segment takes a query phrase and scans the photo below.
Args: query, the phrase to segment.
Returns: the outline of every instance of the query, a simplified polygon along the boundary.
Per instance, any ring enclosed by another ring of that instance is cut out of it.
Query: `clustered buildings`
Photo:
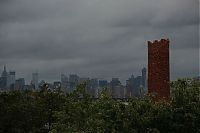
[[[0,78],[0,90],[3,91],[15,90],[19,90],[23,88],[25,86],[25,82],[24,78],[22,78],[16,79],[15,76],[15,71],[11,71],[7,72],[6,67],[5,65],[4,68]]]
[[[134,77],[133,75],[126,81],[126,85],[122,85],[121,80],[120,82],[119,78],[112,78],[111,81],[110,81],[103,79],[91,78],[93,79],[87,78],[82,78],[75,74],[71,74],[68,76],[64,74],[61,75],[61,81],[60,83],[61,87],[60,87],[62,91],[66,93],[70,93],[75,89],[77,85],[85,82],[86,84],[86,91],[93,95],[95,97],[99,97],[99,96],[101,93],[102,89],[107,88],[113,98],[120,98],[135,97],[139,97],[144,95],[147,91],[146,80],[147,82],[146,75],[146,68],[144,68],[143,67],[141,76]]]
[[[7,72],[6,67],[7,66],[4,66],[3,71],[1,74],[0,81],[0,89],[1,93],[2,91],[6,91],[19,90],[31,89],[35,90],[39,88],[38,81],[38,73],[33,73],[32,76],[32,80],[30,84],[31,85],[25,85],[25,80],[24,78],[20,78],[16,79],[16,73],[15,71],[11,71]]]
[[[143,68],[140,76],[134,77],[133,75],[127,80],[126,81],[126,85],[123,85],[119,79],[120,78],[113,78],[109,81],[104,79],[90,78],[85,78],[81,77],[76,74],[72,74],[68,75],[64,74],[61,74],[61,79],[60,81],[56,81],[52,83],[47,83],[50,90],[51,89],[55,89],[63,91],[65,94],[73,92],[73,90],[75,90],[77,85],[82,83],[86,83],[86,91],[92,95],[93,97],[98,98],[101,93],[102,90],[106,88],[109,92],[113,98],[119,98],[138,97],[142,96],[147,92],[147,88],[146,81],[147,81],[146,77],[147,73],[146,72],[146,68]],[[26,90],[39,91],[45,82],[44,80],[39,81],[39,76],[38,72],[32,73],[32,79],[29,85],[25,85],[25,79],[23,78],[16,79],[15,75],[15,71],[11,71],[7,72],[5,65],[4,68],[0,78],[0,91],[22,90]]]

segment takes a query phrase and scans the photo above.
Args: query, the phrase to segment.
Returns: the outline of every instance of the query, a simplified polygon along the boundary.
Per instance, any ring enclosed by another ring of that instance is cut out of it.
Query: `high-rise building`
[[[61,74],[61,82],[67,82],[68,81],[68,77],[64,74]]]
[[[142,76],[137,76],[134,80],[134,85],[133,83],[134,92],[133,90],[134,96],[139,97],[140,95],[140,90],[142,87]]]
[[[146,80],[147,75],[147,71],[146,68],[143,68],[142,71],[142,86],[146,91],[146,82],[147,78]]]
[[[7,87],[7,78],[8,74],[6,70],[6,66],[4,66],[3,73],[2,71],[0,82],[0,88],[2,89],[6,89]]]
[[[69,82],[68,83],[68,78],[65,74],[61,74],[61,90],[65,93],[67,93],[67,89]]]
[[[167,39],[162,39],[159,41],[156,40],[153,42],[148,41],[148,93],[153,94],[155,94],[158,99],[169,99],[170,97],[170,81],[169,62],[169,40]]]
[[[2,71],[1,77],[7,77],[6,65],[5,67],[4,65],[3,73]]]
[[[91,79],[89,83],[89,89],[90,87],[89,92],[91,94],[93,95],[91,96],[98,97],[98,85],[99,87],[98,83],[98,79],[96,78],[92,78],[94,79]]]
[[[34,88],[34,89],[38,89],[39,88],[38,83],[39,85],[39,76],[37,75],[40,75],[36,72],[37,73],[32,73],[32,84]]]
[[[99,86],[100,88],[104,88],[108,87],[108,81],[106,80],[99,80]]]
[[[134,75],[130,75],[132,76],[127,80],[126,81],[126,94],[125,94],[127,98],[135,96],[134,95],[134,91],[133,93],[134,89],[133,87],[134,83]]]
[[[74,74],[70,74],[69,77],[69,89],[66,91],[69,93],[73,91],[76,87],[78,85],[79,77],[78,75]]]
[[[132,75],[126,82],[126,95],[125,93],[126,97],[139,97],[141,93],[142,83],[142,76],[139,76],[135,77]]]
[[[15,83],[15,88],[16,90],[20,90],[24,89],[25,83],[25,79],[24,78],[20,78],[16,80]]]
[[[10,88],[8,89],[14,90],[15,86],[15,71],[10,71],[7,78],[7,88]]]
[[[91,91],[90,78],[86,77],[82,77],[78,79],[78,84],[86,84],[85,89],[89,94]]]
[[[113,98],[122,98],[124,94],[123,95],[124,91],[124,90],[121,84],[121,83],[118,78],[112,78],[112,81],[110,83],[111,94]]]
[[[108,81],[106,80],[99,80],[99,83],[97,84],[99,84],[97,92],[98,94],[98,98],[102,92],[102,90],[108,88]]]
[[[120,78],[112,78],[111,85],[112,86],[116,86],[121,85],[121,83],[119,79]]]

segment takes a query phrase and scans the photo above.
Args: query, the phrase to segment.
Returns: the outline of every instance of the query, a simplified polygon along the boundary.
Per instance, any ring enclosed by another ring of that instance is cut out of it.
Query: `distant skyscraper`
[[[106,80],[99,80],[99,81],[98,85],[99,83],[98,89],[98,93],[97,91],[98,94],[98,98],[102,92],[102,90],[108,88],[108,81]]]
[[[134,85],[133,83],[134,92],[133,90],[134,96],[139,97],[140,95],[140,91],[142,84],[142,76],[137,76],[134,80]]]
[[[7,79],[7,87],[12,90],[15,88],[15,71],[10,71]]]
[[[118,78],[112,78],[112,81],[110,83],[111,94],[113,98],[121,98],[124,96],[123,92],[124,94],[124,90],[121,84],[121,83]]]
[[[98,79],[96,78],[92,78],[94,79],[91,79],[89,84],[90,90],[89,88],[89,93],[93,95],[91,96],[98,97],[98,85],[99,87],[98,83]]]
[[[142,69],[142,76],[139,76],[135,77],[132,75],[126,82],[126,94],[125,92],[126,97],[138,97],[141,95],[141,91],[143,94],[143,86],[145,86],[146,77],[145,73],[146,75],[146,70],[144,69]]]
[[[1,90],[2,89],[6,89],[7,87],[7,77],[8,75],[6,70],[6,66],[5,65],[3,71],[1,75],[1,79],[0,82],[1,80],[0,85]]]
[[[34,85],[34,89],[38,89],[39,85],[38,87],[39,82],[39,78],[38,73],[32,73],[32,85]]]
[[[142,86],[145,90],[146,88],[146,84],[147,78],[146,80],[147,75],[147,71],[146,68],[143,68],[142,71]]]
[[[61,82],[67,82],[68,81],[68,77],[64,74],[61,74]]]
[[[120,83],[119,78],[112,78],[111,85],[112,86],[116,86],[121,85],[121,81]]]
[[[67,93],[67,89],[69,82],[68,83],[68,78],[65,74],[61,74],[61,90],[65,93]]]
[[[79,77],[79,76],[75,74],[71,74],[69,77],[69,88],[68,93],[72,92],[76,87],[78,85]]]
[[[100,88],[104,88],[108,87],[108,81],[106,80],[99,80],[99,86]]]
[[[144,89],[144,93],[148,92],[147,91],[147,69],[144,67],[142,70],[142,88]]]
[[[90,78],[86,77],[80,77],[78,81],[78,84],[82,84],[86,83],[86,85],[85,89],[87,92],[92,94],[91,91]]]
[[[126,94],[125,94],[127,98],[135,96],[133,94],[133,89],[134,79],[134,75],[130,75],[132,76],[127,80],[126,81]]]
[[[6,65],[5,67],[4,65],[3,73],[2,71],[1,77],[7,77]]]
[[[25,79],[24,78],[20,78],[15,81],[15,86],[16,90],[22,90],[24,88],[25,84]]]

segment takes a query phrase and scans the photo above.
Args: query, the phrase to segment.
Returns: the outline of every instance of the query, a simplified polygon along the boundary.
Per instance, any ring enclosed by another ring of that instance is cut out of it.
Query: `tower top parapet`
[[[148,44],[169,44],[169,39],[163,39],[159,40],[154,40],[153,42],[149,41],[148,40]]]

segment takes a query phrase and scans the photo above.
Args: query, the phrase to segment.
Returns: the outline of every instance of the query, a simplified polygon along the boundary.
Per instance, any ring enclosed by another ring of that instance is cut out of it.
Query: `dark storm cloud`
[[[23,76],[30,78],[31,72],[38,70],[42,78],[49,80],[58,79],[61,72],[73,73],[77,73],[83,76],[87,76],[103,78],[119,77],[124,80],[133,73],[136,75],[140,74],[140,70],[143,66],[147,66],[147,41],[162,38],[169,38],[171,42],[171,77],[174,79],[178,77],[189,76],[194,76],[198,75],[199,65],[199,44],[198,40],[199,14],[199,4],[198,0],[116,0],[34,0],[0,0],[0,65],[7,64],[10,69],[14,69]]]

